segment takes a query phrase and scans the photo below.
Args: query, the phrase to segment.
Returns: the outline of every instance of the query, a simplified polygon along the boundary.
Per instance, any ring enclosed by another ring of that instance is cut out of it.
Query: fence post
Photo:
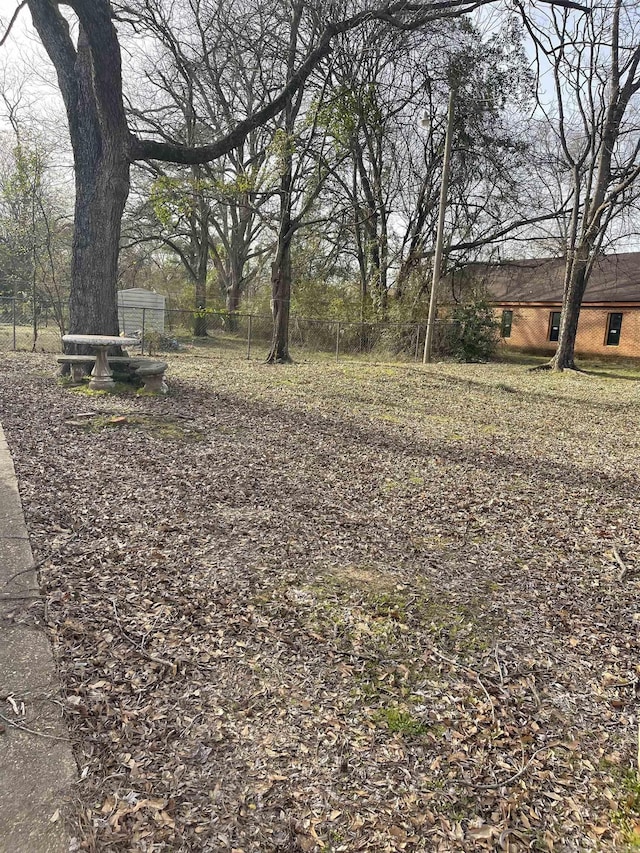
[[[142,309],[142,330],[141,351],[141,355],[144,355],[145,333],[145,329],[146,309],[144,306]],[[152,353],[149,351],[149,356]]]
[[[420,331],[420,324],[416,324],[416,344],[415,348],[414,361],[418,362],[419,356]]]
[[[248,316],[248,321],[247,344],[247,360],[250,360],[251,347],[252,331],[252,316],[250,313]]]
[[[36,300],[35,289],[35,281],[33,284],[31,305],[32,309],[32,352],[36,351],[37,340],[38,336],[38,311],[39,311]]]
[[[12,299],[12,317],[13,339],[13,351],[17,350],[16,349],[16,298],[15,295]]]
[[[336,339],[335,354],[336,362],[340,361],[339,360],[339,353],[340,331],[341,323],[338,321],[336,325]]]

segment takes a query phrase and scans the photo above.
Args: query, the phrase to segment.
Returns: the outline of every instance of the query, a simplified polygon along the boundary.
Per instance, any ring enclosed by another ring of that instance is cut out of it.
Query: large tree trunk
[[[371,301],[369,297],[366,255],[363,244],[361,226],[357,218],[358,214],[356,214],[355,231],[359,274],[360,292],[360,352],[368,352],[370,348],[370,327],[367,323],[371,310]],[[356,211],[360,211],[358,207],[355,207]]]
[[[210,211],[201,189],[202,168],[197,165],[191,168],[191,177],[193,185],[193,193],[190,217],[190,241],[195,256],[194,261],[195,306],[194,325],[194,337],[207,337],[207,284],[209,253],[209,223]],[[193,143],[194,118],[190,111],[187,119],[188,131],[187,135],[190,142]]]
[[[74,334],[98,334],[117,335],[119,330],[116,292],[121,221],[130,186],[130,166],[128,154],[128,135],[124,123],[102,119],[96,108],[94,69],[91,60],[88,38],[80,26],[76,63],[78,78],[77,98],[71,109],[70,124],[74,158],[76,196],[73,246],[72,250],[69,331]]]
[[[273,334],[271,348],[266,361],[272,364],[290,363],[292,360],[289,353],[289,325],[292,276],[291,249],[292,240],[299,223],[294,224],[292,212],[294,179],[293,156],[294,147],[291,143],[294,134],[295,120],[301,105],[301,98],[288,98],[284,111],[284,129],[289,137],[282,155],[283,163],[279,192],[280,202],[278,240],[275,260],[272,265],[272,300]],[[296,0],[292,7],[292,13],[287,66],[289,80],[293,74],[299,28],[302,15],[303,3]]]
[[[574,354],[578,323],[581,306],[587,283],[588,251],[585,247],[568,266],[564,292],[561,322],[559,333],[558,347],[548,366],[553,370],[576,369]]]
[[[271,348],[266,361],[273,364],[291,363],[292,360],[289,353],[289,321],[292,272],[291,259],[291,234],[285,234],[279,243],[275,259],[272,266],[272,299],[273,333]]]
[[[629,128],[623,125],[626,110],[639,89],[638,69],[640,61],[640,47],[629,42],[628,35],[621,37],[621,16],[627,16],[621,0],[615,0],[611,8],[611,36],[606,38],[608,56],[611,62],[609,69],[602,69],[605,77],[596,75],[600,88],[592,89],[587,81],[584,104],[591,104],[591,111],[583,115],[588,145],[576,158],[571,154],[565,124],[561,121],[559,131],[566,158],[572,164],[573,180],[573,208],[569,231],[569,247],[558,349],[546,367],[556,370],[575,369],[574,353],[580,309],[593,263],[615,213],[631,203],[634,194],[628,195],[638,178],[637,148],[620,145],[620,140],[628,138]],[[566,69],[573,66],[575,59],[569,62],[566,53],[556,55],[555,80],[559,93],[564,86]],[[625,162],[625,148],[634,152]],[[589,67],[592,73],[595,66],[592,54]],[[615,150],[617,163],[613,169]]]
[[[116,292],[117,273],[121,220],[129,189],[129,162],[114,152],[109,150],[96,157],[90,156],[81,164],[76,156],[76,188],[75,221],[71,276],[70,333],[118,335],[118,322]]]
[[[117,298],[117,270],[122,212],[129,192],[129,154],[130,140],[121,93],[120,52],[109,3],[89,3],[84,0],[71,4],[80,19],[76,46],[72,41],[67,22],[60,13],[57,5],[45,0],[28,0],[33,22],[55,67],[67,114],[74,159],[76,195],[74,233],[71,270],[70,333],[114,335],[118,333]]]
[[[195,300],[196,310],[194,316],[194,330],[193,332],[195,337],[207,337],[207,309],[206,286],[206,274],[204,278],[199,274],[195,281]]]
[[[238,312],[240,305],[240,282],[234,277],[230,285],[227,287],[225,304],[227,312]]]
[[[196,309],[194,317],[194,337],[207,337],[207,285],[208,263],[208,236],[206,231],[202,230],[199,235],[195,234],[192,238],[196,243],[198,254],[194,280],[195,288],[195,305]],[[206,228],[206,224],[201,224],[202,229]]]
[[[226,288],[226,295],[225,306],[228,313],[228,320],[229,330],[233,332],[237,331],[238,323],[237,312],[239,311],[245,261],[244,257],[240,257],[238,253],[234,251],[231,259],[230,268],[230,280]]]

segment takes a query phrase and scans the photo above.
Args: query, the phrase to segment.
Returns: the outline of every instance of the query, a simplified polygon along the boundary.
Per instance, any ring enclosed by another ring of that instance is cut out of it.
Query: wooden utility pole
[[[455,89],[451,88],[449,96],[447,124],[445,139],[445,144],[437,229],[435,250],[433,262],[432,279],[427,325],[423,357],[423,364],[430,363],[437,301],[437,292],[441,275],[443,248],[444,224],[447,200],[453,130]]]

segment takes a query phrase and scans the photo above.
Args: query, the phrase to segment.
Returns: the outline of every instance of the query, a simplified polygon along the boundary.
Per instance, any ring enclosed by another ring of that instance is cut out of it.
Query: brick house
[[[493,266],[483,265],[482,276],[489,300],[495,305],[496,316],[500,323],[500,338],[503,346],[529,352],[553,354],[558,337],[565,265],[563,259],[532,259],[506,262]],[[640,251],[600,257],[596,260],[586,291],[580,314],[575,349],[576,354],[640,358]]]

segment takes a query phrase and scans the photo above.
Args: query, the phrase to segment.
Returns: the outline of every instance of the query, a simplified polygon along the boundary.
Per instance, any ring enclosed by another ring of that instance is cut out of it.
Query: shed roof
[[[498,265],[486,265],[483,270],[489,296],[494,302],[562,302],[565,260],[561,258],[504,261]],[[596,260],[587,287],[583,303],[595,303],[640,302],[640,251],[599,257]]]

